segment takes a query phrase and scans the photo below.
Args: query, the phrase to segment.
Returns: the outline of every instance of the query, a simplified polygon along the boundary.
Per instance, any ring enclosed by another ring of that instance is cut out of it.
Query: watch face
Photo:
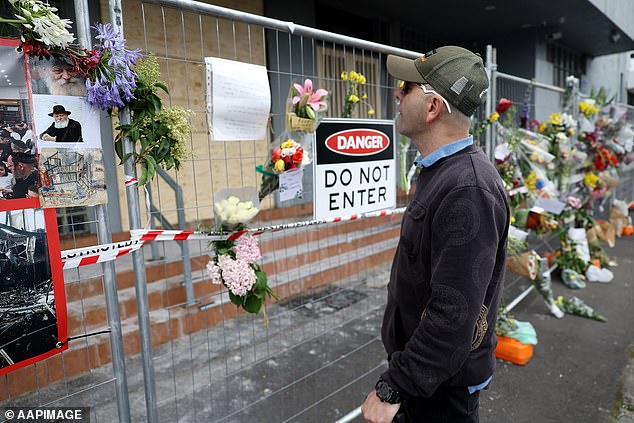
[[[390,393],[390,390],[388,386],[385,382],[381,382],[378,387],[378,391],[377,392],[380,399],[384,400],[388,398]]]

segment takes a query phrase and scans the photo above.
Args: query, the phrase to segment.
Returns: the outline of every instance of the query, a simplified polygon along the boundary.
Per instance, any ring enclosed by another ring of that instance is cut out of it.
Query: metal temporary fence
[[[399,234],[399,216],[375,218],[317,226],[289,227],[311,219],[312,184],[309,175],[304,175],[305,199],[281,203],[277,197],[264,200],[262,211],[249,226],[288,225],[287,229],[261,234],[262,264],[269,275],[269,283],[281,293],[280,301],[267,305],[268,324],[259,316],[237,313],[224,291],[211,284],[205,268],[212,250],[206,241],[164,241],[108,264],[65,271],[70,316],[76,323],[75,334],[86,334],[109,326],[110,338],[100,335],[77,341],[58,359],[35,364],[21,374],[37,381],[27,396],[16,396],[7,391],[7,404],[35,406],[91,406],[91,421],[189,421],[248,422],[333,421],[358,415],[357,407],[386,365],[384,350],[378,337],[391,259]],[[285,110],[290,84],[312,78],[314,86],[332,91],[329,116],[340,116],[346,87],[340,72],[355,70],[366,76],[367,104],[358,107],[358,117],[366,117],[371,108],[377,118],[392,119],[395,113],[393,94],[395,83],[384,71],[387,53],[416,58],[421,54],[217,6],[182,0],[148,0],[132,4],[123,16],[121,2],[110,0],[111,21],[122,32],[124,21],[129,45],[156,56],[171,93],[163,98],[166,105],[192,109],[190,149],[194,154],[178,172],[172,171],[152,182],[147,194],[133,185],[126,187],[129,229],[141,229],[148,220],[152,227],[190,229],[213,224],[213,195],[223,189],[259,185],[260,176],[254,169],[268,160],[271,144],[284,133]],[[271,89],[272,116],[270,133],[265,141],[211,142],[207,139],[205,57],[218,57],[266,66]],[[485,112],[493,111],[495,98],[506,96],[518,104],[534,104],[541,92],[559,96],[563,90],[497,72],[492,48],[488,50],[487,69],[494,83]],[[112,240],[103,206],[95,208],[95,219],[76,224],[89,225],[103,244]],[[521,286],[520,280],[510,282],[509,302]],[[496,135],[489,133],[485,147],[491,155]],[[122,176],[134,177],[134,167],[126,162]],[[130,121],[125,109],[119,116],[121,122]],[[397,207],[406,205],[406,195],[400,195]],[[412,146],[398,154],[412,154]],[[83,6],[77,1],[78,17]],[[3,386],[10,388],[9,376]],[[68,233],[74,233],[72,220]]]

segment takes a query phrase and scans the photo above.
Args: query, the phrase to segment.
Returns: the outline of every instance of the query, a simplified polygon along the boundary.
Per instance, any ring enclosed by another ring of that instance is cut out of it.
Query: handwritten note
[[[279,174],[279,201],[282,202],[303,197],[303,184],[302,186],[303,169],[295,169]]]
[[[266,68],[262,66],[212,57],[205,58],[207,77],[207,105],[210,139],[218,141],[260,140],[265,138],[271,103],[270,88]]]

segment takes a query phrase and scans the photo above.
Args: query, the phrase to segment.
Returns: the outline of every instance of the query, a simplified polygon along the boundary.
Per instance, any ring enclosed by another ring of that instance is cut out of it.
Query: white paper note
[[[265,139],[271,104],[270,88],[266,68],[262,66],[212,57],[205,58],[207,74],[207,103],[210,138],[217,141],[261,140]]]
[[[303,173],[303,169],[298,169],[287,171],[279,175],[279,201],[282,202],[303,197],[303,186],[302,181]]]

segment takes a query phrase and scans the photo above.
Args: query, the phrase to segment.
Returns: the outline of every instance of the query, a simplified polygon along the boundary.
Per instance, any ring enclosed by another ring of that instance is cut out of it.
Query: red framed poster
[[[22,209],[19,202],[0,202],[0,375],[2,375],[44,359],[67,349],[67,316],[62,264],[55,209]]]

